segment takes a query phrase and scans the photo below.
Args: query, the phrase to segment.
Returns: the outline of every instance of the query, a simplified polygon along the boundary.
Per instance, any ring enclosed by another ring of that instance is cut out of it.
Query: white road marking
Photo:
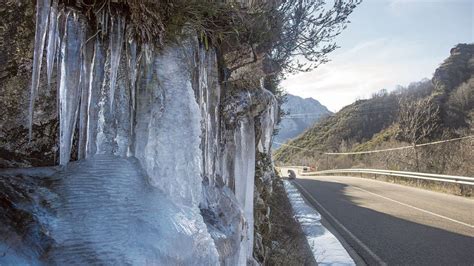
[[[293,182],[296,186],[305,192],[303,195],[306,194],[305,196],[309,196],[313,202],[315,204],[329,217],[348,235],[378,263],[376,264],[383,265],[388,265],[378,256],[367,246],[352,233],[341,223],[314,198],[306,189],[296,182]]]
[[[474,225],[473,225],[456,220],[439,214],[423,209],[404,203],[381,195],[361,188],[356,186],[352,185],[354,188],[365,192],[382,198],[399,204],[408,207],[425,213],[430,214],[437,217],[456,223],[472,228],[474,228]]]

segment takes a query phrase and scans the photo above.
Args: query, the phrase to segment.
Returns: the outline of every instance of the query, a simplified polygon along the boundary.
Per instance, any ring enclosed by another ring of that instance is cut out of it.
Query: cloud
[[[391,90],[400,84],[405,85],[411,82],[420,80],[426,77],[430,77],[437,65],[441,62],[442,58],[419,58],[423,47],[414,43],[409,43],[394,39],[381,38],[360,43],[352,48],[334,55],[332,61],[311,72],[298,74],[289,77],[281,84],[289,93],[305,97],[312,97],[323,103],[332,111],[336,111],[349,104],[358,98],[367,98],[373,93],[384,88]]]

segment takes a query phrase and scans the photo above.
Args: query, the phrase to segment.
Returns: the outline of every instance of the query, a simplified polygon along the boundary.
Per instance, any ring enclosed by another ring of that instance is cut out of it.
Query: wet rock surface
[[[56,83],[52,84],[49,90],[46,79],[46,71],[43,71],[44,76],[40,80],[39,99],[36,105],[33,123],[33,138],[29,142],[28,133],[28,112],[33,52],[34,32],[35,27],[34,22],[35,7],[33,2],[7,1],[0,8],[0,14],[5,26],[0,28],[0,76],[0,114],[0,168],[13,167],[39,166],[54,165],[57,150],[56,145],[58,133],[58,124],[56,108]]]

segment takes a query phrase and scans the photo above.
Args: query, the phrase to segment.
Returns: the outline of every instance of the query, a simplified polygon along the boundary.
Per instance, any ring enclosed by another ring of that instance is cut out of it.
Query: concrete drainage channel
[[[355,252],[349,252],[354,256],[354,260],[349,254],[337,237],[322,224],[321,215],[305,201],[305,200],[293,183],[287,180],[283,180],[285,190],[287,194],[291,204],[295,218],[297,219],[305,235],[314,257],[315,261],[320,265],[348,265],[365,264],[358,256]]]

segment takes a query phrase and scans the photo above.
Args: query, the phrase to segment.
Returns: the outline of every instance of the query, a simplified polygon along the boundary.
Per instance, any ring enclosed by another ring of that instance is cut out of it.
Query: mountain
[[[289,94],[286,97],[286,101],[282,104],[282,108],[287,115],[283,117],[279,127],[278,133],[275,137],[275,142],[273,148],[277,148],[281,145],[278,143],[283,143],[297,136],[322,118],[332,114],[327,108],[318,101],[312,98],[303,98]]]
[[[474,174],[474,168],[468,163],[474,155],[472,144],[469,140],[453,142],[440,145],[424,146],[402,152],[382,153],[360,156],[333,156],[332,162],[328,163],[328,157],[322,153],[331,152],[363,151],[404,146],[471,135],[474,131],[474,44],[459,44],[451,49],[450,55],[436,70],[432,78],[413,83],[406,87],[401,87],[391,93],[384,90],[374,94],[371,99],[359,100],[317,123],[295,139],[289,142],[289,146],[281,147],[273,154],[276,161],[282,163],[311,163],[321,168],[348,167],[382,167],[386,169],[401,170],[428,171],[440,173]],[[411,119],[415,114],[417,119]],[[415,128],[413,123],[418,123]]]

